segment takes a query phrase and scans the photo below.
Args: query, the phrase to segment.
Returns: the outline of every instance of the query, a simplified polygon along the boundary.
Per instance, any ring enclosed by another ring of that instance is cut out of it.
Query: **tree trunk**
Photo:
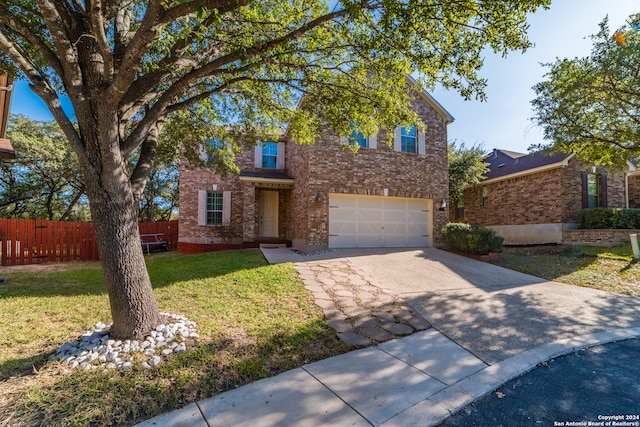
[[[90,207],[106,285],[108,292],[113,323],[110,334],[114,337],[125,339],[142,339],[162,321],[147,271],[144,256],[141,245],[137,219],[139,207],[134,197],[131,182],[127,174],[125,161],[119,149],[117,134],[117,121],[107,113],[103,119],[96,122],[88,119],[89,127],[93,124],[93,132],[86,132],[85,143],[89,146],[81,163],[85,179],[85,190],[90,202]]]
[[[112,319],[111,335],[118,338],[137,339],[143,338],[162,321],[147,271],[143,252],[141,247],[137,219],[137,210],[131,201],[127,201],[122,193],[114,193],[106,200],[99,198],[100,202],[90,196],[92,216],[107,289],[109,294]]]

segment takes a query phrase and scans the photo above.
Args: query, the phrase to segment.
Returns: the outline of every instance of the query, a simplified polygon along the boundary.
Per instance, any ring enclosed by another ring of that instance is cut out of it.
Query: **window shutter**
[[[368,137],[368,144],[369,148],[376,149],[377,149],[377,133],[375,133]]]
[[[607,192],[607,175],[602,173],[601,178],[601,207],[605,207],[604,208],[608,207]]]
[[[207,196],[207,190],[198,190],[198,225],[203,226],[207,225],[206,222],[206,218]]]
[[[224,191],[223,194],[223,203],[222,218],[223,224],[229,224],[231,220],[231,192],[229,191]]]
[[[398,126],[395,130],[394,139],[394,151],[398,151],[398,152],[402,151],[401,140],[401,127]]]
[[[581,173],[582,187],[582,208],[585,209],[588,207],[588,188],[587,173],[586,171]]]
[[[285,144],[281,142],[280,141],[277,145],[277,152],[276,163],[277,161],[276,169],[281,170],[285,169]]]
[[[425,134],[422,132],[417,132],[418,146],[418,154],[422,155],[426,154],[426,147]]]
[[[254,166],[257,170],[258,169],[262,168],[262,145],[261,141],[257,141],[255,148]]]

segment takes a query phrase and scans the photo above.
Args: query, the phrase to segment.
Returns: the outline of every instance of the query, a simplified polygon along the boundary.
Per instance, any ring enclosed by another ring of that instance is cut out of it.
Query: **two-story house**
[[[257,246],[261,242],[284,241],[305,252],[329,248],[360,247],[428,247],[438,241],[441,229],[449,219],[445,207],[448,199],[447,144],[447,126],[454,119],[429,93],[418,91],[409,80],[410,90],[417,91],[412,106],[426,127],[426,133],[418,132],[415,126],[394,128],[393,143],[388,145],[387,130],[380,129],[378,134],[367,137],[359,133],[350,139],[329,131],[312,145],[298,145],[285,134],[278,141],[259,141],[252,150],[240,154],[235,158],[241,174],[223,177],[211,170],[182,167],[180,173],[180,204],[179,249],[184,252],[196,252],[215,249],[215,245],[231,242]],[[356,154],[344,147],[355,139],[360,147]]]

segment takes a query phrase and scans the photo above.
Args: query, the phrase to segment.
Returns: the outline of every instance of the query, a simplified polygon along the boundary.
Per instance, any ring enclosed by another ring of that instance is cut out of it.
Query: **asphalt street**
[[[468,406],[443,422],[440,426],[606,426],[640,426],[640,339],[624,341],[593,347],[553,359],[518,378],[513,379],[497,390]]]

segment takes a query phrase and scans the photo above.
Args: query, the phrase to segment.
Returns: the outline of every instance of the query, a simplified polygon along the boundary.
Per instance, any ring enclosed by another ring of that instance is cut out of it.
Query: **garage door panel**
[[[334,194],[330,194],[329,199],[330,208],[329,217],[329,246],[337,248],[342,247],[427,247],[429,240],[431,200],[386,197]]]

